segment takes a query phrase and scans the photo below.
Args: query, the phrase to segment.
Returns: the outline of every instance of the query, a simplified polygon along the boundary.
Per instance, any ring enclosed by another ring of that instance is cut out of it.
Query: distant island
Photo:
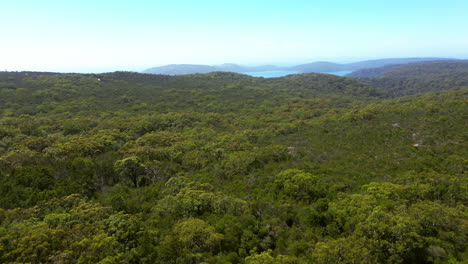
[[[440,58],[427,57],[423,58],[394,58],[371,60],[342,64],[324,61],[320,61],[292,66],[284,67],[273,65],[249,66],[244,66],[231,63],[227,63],[220,65],[183,64],[173,64],[150,68],[143,71],[145,73],[171,75],[178,75],[217,72],[226,72],[245,73],[258,72],[279,71],[283,71],[299,73],[321,73],[332,72],[353,71],[372,68],[381,67],[389,65],[400,65],[418,62],[435,61],[442,60],[446,61],[455,59],[445,58]]]
[[[237,73],[254,72],[271,71],[280,70],[284,70],[285,68],[280,67],[273,65],[266,65],[250,67],[248,66],[242,66],[237,64],[229,63],[224,63],[226,64],[212,66],[208,65],[192,64],[172,64],[148,69],[142,72],[145,73],[160,74],[169,75],[175,75],[192,74],[201,73],[220,72],[218,71],[227,72],[233,72]]]

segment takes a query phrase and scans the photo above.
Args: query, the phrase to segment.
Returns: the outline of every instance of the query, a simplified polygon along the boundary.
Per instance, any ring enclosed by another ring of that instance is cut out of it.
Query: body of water
[[[292,71],[264,71],[260,72],[244,72],[243,74],[249,75],[254,77],[258,77],[271,78],[280,77],[293,74],[297,74],[300,72]],[[339,76],[343,76],[352,72],[353,71],[340,71],[336,72],[323,72],[323,73],[336,75]]]

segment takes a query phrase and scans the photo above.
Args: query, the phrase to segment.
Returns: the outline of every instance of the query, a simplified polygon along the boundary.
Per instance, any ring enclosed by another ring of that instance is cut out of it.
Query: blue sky
[[[176,63],[217,64],[228,62],[243,64],[293,64],[323,60],[346,62],[368,59],[396,57],[445,57],[468,58],[468,1],[464,0],[365,0],[361,1],[343,0],[299,0],[267,1],[259,0],[213,1],[209,0],[187,1],[178,0],[166,1],[152,0],[114,1],[102,0],[59,1],[53,0],[30,1],[20,0],[10,1],[2,0],[0,7],[0,70],[41,70],[52,71],[97,72],[119,70],[142,70],[148,67]]]

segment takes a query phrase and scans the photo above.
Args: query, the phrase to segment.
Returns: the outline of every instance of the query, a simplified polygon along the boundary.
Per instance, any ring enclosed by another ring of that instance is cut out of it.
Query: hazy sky
[[[129,1],[109,0],[79,0],[75,1],[57,0],[0,0],[0,70],[29,70],[85,72],[123,70],[142,70],[149,67],[177,63],[219,64],[226,62],[245,64],[290,64],[326,60],[339,62],[388,57],[421,57],[426,56],[468,58],[468,0],[280,0],[195,0],[191,1],[175,0],[135,0]]]

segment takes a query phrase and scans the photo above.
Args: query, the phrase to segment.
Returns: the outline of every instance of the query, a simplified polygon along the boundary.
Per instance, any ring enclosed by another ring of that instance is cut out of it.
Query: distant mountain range
[[[250,67],[251,66],[243,66],[236,64],[228,63],[220,65],[181,64],[174,64],[150,68],[142,72],[145,73],[171,75],[177,75],[214,72],[228,72],[245,73],[252,72],[275,71],[290,71],[300,73],[325,72],[352,71],[371,68],[382,67],[388,65],[400,64],[399,65],[417,62],[444,60],[453,60],[448,58],[392,58],[388,59],[369,60],[345,64],[341,64],[325,61],[319,61],[311,63],[287,67],[283,67],[272,65],[266,65]]]
[[[369,78],[392,77],[412,77],[427,74],[459,73],[461,72],[468,73],[468,60],[434,60],[430,61],[422,61],[404,64],[391,64],[380,67],[359,69],[351,73],[346,75],[346,77],[357,78]]]
[[[381,67],[359,70],[345,76],[381,89],[386,92],[391,96],[402,96],[428,92],[437,92],[450,89],[455,89],[464,87],[468,87],[468,60],[439,60],[435,61],[430,61],[405,64],[393,64]]]

